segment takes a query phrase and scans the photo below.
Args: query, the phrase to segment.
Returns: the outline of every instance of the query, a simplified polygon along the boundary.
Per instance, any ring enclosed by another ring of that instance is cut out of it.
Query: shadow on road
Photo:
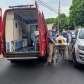
[[[75,66],[76,69],[82,72],[84,72],[84,65],[80,64],[78,65],[80,66]]]
[[[45,66],[43,65],[47,62],[41,62],[38,60],[29,60],[25,61],[19,61],[14,63],[10,63],[11,65],[11,67],[22,68],[31,68],[40,67]]]
[[[37,71],[41,72],[42,71],[46,72],[46,70],[50,72],[52,72],[63,69],[70,68],[74,68],[73,65],[73,63],[71,62],[66,61],[62,64],[57,64],[53,65],[55,64],[49,65],[48,66],[46,62],[41,62],[37,60],[30,60],[28,61],[22,61],[15,63],[14,64],[10,63],[10,69],[21,70],[25,71],[23,70],[28,71],[26,70],[30,71],[31,69],[31,73],[33,71]]]
[[[73,78],[81,76],[79,77],[83,78],[84,77],[84,75],[83,77],[84,72],[82,72],[79,70],[75,68],[74,67],[72,62],[67,62],[67,61],[62,64],[58,65],[53,65],[49,66],[45,64],[47,63],[43,63],[36,60],[32,60],[28,61],[25,62],[25,61],[19,63],[13,64],[11,64],[11,63],[7,61],[7,63],[3,62],[6,64],[3,65],[2,63],[1,66],[5,66],[1,69],[3,70],[0,70],[0,82],[3,84],[14,84],[12,83],[17,84],[29,84],[27,83],[32,84],[44,84],[42,83],[47,84],[53,84],[51,83],[56,84],[56,83],[59,84],[72,84],[70,83],[69,82],[74,79]],[[60,83],[59,80],[63,81],[64,79],[66,83]],[[72,78],[72,79],[69,79],[69,77]],[[71,80],[68,82],[67,81],[67,80]]]

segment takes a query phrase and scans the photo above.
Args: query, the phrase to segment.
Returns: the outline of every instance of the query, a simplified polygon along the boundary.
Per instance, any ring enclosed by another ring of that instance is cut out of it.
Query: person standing
[[[65,56],[66,54],[67,49],[66,51],[67,47],[66,49],[67,44],[67,40],[59,31],[59,35],[58,33],[56,40],[56,46],[55,44],[56,48],[56,56],[55,54],[54,60],[57,60],[54,62],[57,62],[59,57],[58,58],[59,54],[61,54],[61,57],[63,60],[67,57]]]
[[[56,37],[56,29],[54,28],[53,27],[51,31],[49,31],[49,47],[48,45],[49,49],[48,47],[49,51],[48,50],[49,53],[47,61],[48,64],[51,64],[53,59],[54,47],[56,45],[54,45]]]

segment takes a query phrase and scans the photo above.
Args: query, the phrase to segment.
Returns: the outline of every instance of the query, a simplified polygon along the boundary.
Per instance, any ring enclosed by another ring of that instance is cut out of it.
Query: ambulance
[[[48,32],[45,20],[43,13],[39,11],[37,4],[33,5],[24,5],[14,6],[10,6],[9,9],[5,10],[3,17],[2,16],[2,11],[0,8],[0,53],[4,54],[3,55],[3,58],[5,58],[14,63],[15,62],[21,60],[35,59],[39,58],[43,59],[46,58],[47,54],[48,42],[48,36],[47,32]]]

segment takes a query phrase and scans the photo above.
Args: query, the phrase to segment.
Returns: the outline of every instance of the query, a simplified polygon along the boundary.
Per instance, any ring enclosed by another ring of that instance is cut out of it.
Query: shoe
[[[50,65],[53,63],[51,62],[46,63],[49,65]]]

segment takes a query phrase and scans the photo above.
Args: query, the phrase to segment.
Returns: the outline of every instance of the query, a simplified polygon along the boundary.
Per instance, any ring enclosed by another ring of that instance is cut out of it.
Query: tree
[[[65,14],[60,14],[60,16],[59,17],[57,17],[57,20],[55,21],[55,24],[54,24],[56,27],[58,27],[58,21],[59,21],[59,24],[60,24],[60,31],[62,31],[63,29],[68,29],[68,24],[70,24],[68,23],[68,17],[67,18]],[[58,20],[58,19],[60,19]]]
[[[83,26],[84,28],[84,0],[73,0],[72,2],[72,6],[70,8],[70,23],[75,26]]]
[[[46,19],[47,24],[51,24],[52,22],[53,26],[56,26],[54,27],[58,28],[58,21],[60,22],[60,31],[62,31],[64,29],[70,29],[71,28],[72,29],[73,28],[73,24],[71,23],[70,22],[70,17],[68,17],[64,14],[60,14],[60,16],[55,18],[50,18]],[[58,20],[58,19],[59,19],[60,20]]]
[[[46,19],[47,24],[50,24],[55,23],[56,18],[50,18]]]

